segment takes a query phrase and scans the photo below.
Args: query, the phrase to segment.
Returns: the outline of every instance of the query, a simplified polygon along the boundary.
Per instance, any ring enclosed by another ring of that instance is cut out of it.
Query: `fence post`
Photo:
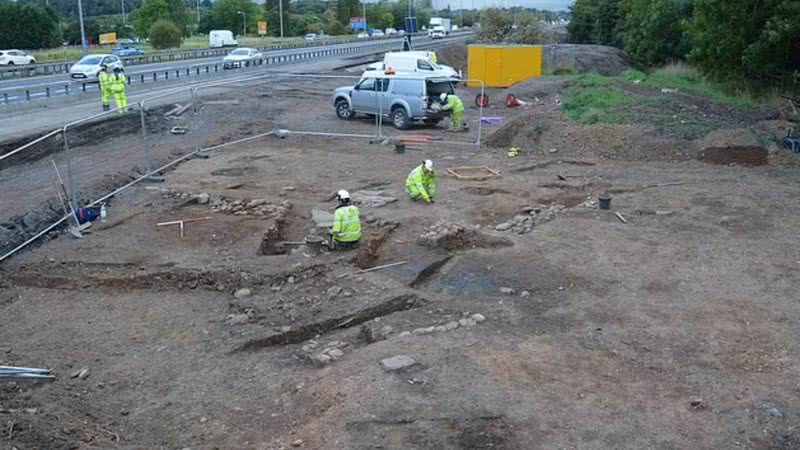
[[[72,169],[71,160],[70,149],[68,141],[68,126],[65,125],[63,129],[63,135],[65,154],[65,158],[67,166],[67,175],[72,205],[73,208],[77,209],[79,205],[77,201],[77,196],[73,173]]]
[[[195,152],[199,153],[202,147],[201,136],[201,119],[200,115],[201,109],[196,92],[198,88],[192,88],[191,93],[194,121],[195,147]]]

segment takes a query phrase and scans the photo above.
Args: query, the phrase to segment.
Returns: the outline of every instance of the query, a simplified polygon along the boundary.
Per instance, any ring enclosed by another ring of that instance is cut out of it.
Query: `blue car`
[[[122,47],[116,47],[112,49],[112,54],[121,57],[141,56],[145,54],[143,50],[133,47],[124,46]]]

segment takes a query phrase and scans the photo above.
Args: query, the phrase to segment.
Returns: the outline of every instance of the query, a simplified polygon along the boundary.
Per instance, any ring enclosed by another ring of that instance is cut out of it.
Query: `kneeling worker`
[[[429,203],[434,202],[434,198],[436,193],[437,177],[433,169],[433,164],[431,160],[426,160],[409,173],[406,182],[406,191],[412,200],[416,201],[420,198]]]
[[[344,190],[340,190],[337,195],[338,205],[335,211],[333,225],[331,233],[333,248],[337,250],[348,250],[354,248],[358,243],[361,237],[361,232],[360,213],[358,208],[351,204],[350,194]]]

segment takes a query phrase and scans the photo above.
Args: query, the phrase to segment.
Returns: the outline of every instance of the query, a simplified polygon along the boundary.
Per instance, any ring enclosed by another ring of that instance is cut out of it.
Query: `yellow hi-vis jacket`
[[[421,164],[414,169],[408,176],[406,182],[406,189],[413,199],[421,196],[423,200],[428,201],[434,198],[436,191],[437,178],[435,172],[428,172],[424,170],[424,166]]]
[[[111,93],[120,93],[125,92],[126,88],[127,79],[125,75],[120,73],[121,74],[117,74],[109,75],[110,89]]]
[[[453,94],[449,94],[446,98],[447,104],[441,109],[446,111],[451,110],[455,113],[463,112],[465,108],[464,107],[463,103],[460,98]]]
[[[335,241],[342,242],[355,242],[360,240],[361,236],[361,226],[358,208],[352,205],[338,207],[335,211],[332,232],[332,236]]]

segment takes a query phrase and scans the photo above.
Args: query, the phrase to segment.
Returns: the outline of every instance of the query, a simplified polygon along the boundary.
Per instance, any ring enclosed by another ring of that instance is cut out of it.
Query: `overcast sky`
[[[573,0],[433,0],[435,8],[443,8],[449,3],[452,9],[459,9],[462,7],[469,9],[480,8],[492,6],[522,6],[540,9],[557,10],[566,10],[573,2]]]

